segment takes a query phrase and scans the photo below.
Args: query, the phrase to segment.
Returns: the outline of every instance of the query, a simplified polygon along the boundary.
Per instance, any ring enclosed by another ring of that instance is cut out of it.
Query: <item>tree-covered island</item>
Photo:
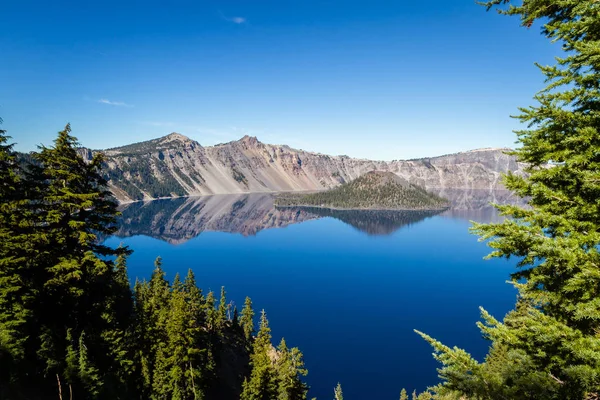
[[[411,183],[391,172],[377,171],[371,171],[350,182],[326,191],[306,194],[288,193],[278,195],[275,201],[276,206],[283,207],[318,207],[334,209],[402,210],[440,210],[449,207],[448,200],[426,191],[423,187]]]

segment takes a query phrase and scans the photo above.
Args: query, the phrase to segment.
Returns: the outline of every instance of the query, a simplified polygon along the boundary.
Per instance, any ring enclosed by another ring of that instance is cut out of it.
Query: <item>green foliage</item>
[[[342,388],[340,383],[338,383],[334,390],[334,400],[343,400],[343,395]]]
[[[272,348],[266,317],[256,341],[252,336],[254,314],[251,301],[247,298],[240,324],[236,309],[232,321],[224,287],[217,308],[213,292],[204,297],[191,270],[182,282],[178,274],[170,284],[158,256],[150,281],[136,281],[132,291],[127,272],[127,248],[109,248],[100,241],[115,231],[116,205],[101,174],[102,154],[96,154],[88,163],[78,154],[76,141],[68,126],[59,134],[54,147],[44,148],[32,155],[33,164],[17,160],[5,132],[0,130],[0,347],[0,398],[29,399],[55,398],[56,394],[83,399],[216,399],[241,397],[243,379],[251,377],[250,353],[254,349]],[[306,374],[299,351],[283,346],[280,357],[271,363],[273,396],[283,392],[290,399],[302,398],[305,386],[293,377]]]
[[[424,188],[410,183],[390,172],[384,172],[372,171],[348,183],[327,191],[308,194],[298,194],[288,193],[277,196],[275,203],[278,206],[288,207],[293,206],[312,206],[337,209],[363,209],[386,210],[392,209],[403,210],[431,210],[447,208],[449,204],[447,200],[428,192]]]
[[[5,353],[0,356],[9,360],[8,373],[1,375],[9,393],[27,382],[27,393],[34,387],[43,392],[56,384],[61,377],[71,391],[88,393],[93,397],[127,392],[127,388],[114,372],[118,362],[118,344],[124,337],[123,325],[128,323],[119,308],[127,304],[128,298],[123,290],[119,291],[118,272],[109,257],[125,256],[130,251],[125,248],[113,249],[98,243],[98,235],[110,235],[115,229],[116,205],[99,172],[102,161],[100,153],[87,164],[77,153],[77,143],[68,125],[58,135],[53,148],[42,147],[40,152],[33,155],[37,163],[24,168],[16,165],[9,146],[2,146],[0,158],[8,168],[2,176],[2,189],[0,263],[0,301],[2,305],[0,316],[0,347]]]
[[[252,306],[252,302],[250,298],[246,296],[244,307],[242,311],[240,320],[240,324],[244,332],[245,336],[248,341],[251,341],[254,330],[254,312]]]
[[[306,399],[308,388],[306,384],[300,378],[307,375],[307,371],[304,367],[304,363],[302,354],[298,348],[288,349],[284,338],[277,348],[277,355],[275,365],[278,376],[277,400],[287,400]]]
[[[405,389],[402,389],[400,395],[400,400],[408,400],[408,395]]]
[[[244,381],[241,400],[266,400],[276,398],[278,388],[274,361],[271,356],[272,351],[271,336],[271,331],[266,317],[266,313],[262,310],[258,334],[253,345],[253,352],[251,356],[251,363],[252,371],[249,380]]]
[[[258,333],[253,344],[253,351],[250,358],[252,370],[249,379],[244,380],[241,400],[268,400],[272,399],[283,400],[302,400],[306,399],[308,388],[301,378],[307,374],[300,351],[296,348],[288,349],[284,338],[276,350],[271,343],[271,332],[265,311],[262,309]]]
[[[505,185],[521,197],[528,197],[530,208],[500,206],[501,213],[512,218],[497,224],[475,224],[474,231],[494,249],[490,257],[517,257],[519,270],[512,275],[513,283],[519,291],[517,306],[500,322],[482,309],[483,322],[478,324],[484,335],[492,344],[484,363],[479,363],[463,350],[447,347],[426,335],[421,334],[434,348],[437,358],[443,365],[439,372],[444,382],[432,392],[447,398],[509,399],[516,398],[541,399],[591,399],[600,396],[600,253],[600,136],[600,3],[594,0],[568,0],[557,2],[541,0],[526,0],[499,10],[504,14],[520,16],[523,25],[530,26],[537,21],[543,22],[542,33],[550,40],[560,42],[565,53],[554,66],[538,66],[550,84],[535,97],[537,105],[521,109],[518,119],[528,127],[516,132],[522,147],[511,153],[528,165],[526,177],[509,174],[505,177]],[[511,1],[496,0],[484,3],[490,9]]]

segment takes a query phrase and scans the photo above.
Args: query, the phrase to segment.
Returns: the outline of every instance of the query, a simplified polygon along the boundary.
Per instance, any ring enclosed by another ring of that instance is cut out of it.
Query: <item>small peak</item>
[[[364,174],[363,177],[371,177],[379,183],[383,184],[388,183],[393,183],[405,186],[409,185],[409,182],[405,180],[405,179],[390,171],[373,170]]]
[[[184,142],[191,141],[191,139],[179,133],[173,132],[163,138],[164,140],[171,141],[175,141],[175,140]]]
[[[243,143],[245,143],[249,145],[255,145],[259,143],[260,143],[257,138],[258,137],[253,136],[245,135],[239,141]]]

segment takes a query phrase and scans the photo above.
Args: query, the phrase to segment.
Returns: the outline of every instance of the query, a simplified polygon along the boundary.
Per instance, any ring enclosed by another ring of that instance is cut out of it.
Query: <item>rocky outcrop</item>
[[[315,190],[327,189],[355,179],[367,172],[375,170],[392,172],[408,181],[430,189],[480,189],[491,190],[503,188],[500,182],[501,174],[510,171],[521,173],[523,168],[513,157],[504,154],[505,149],[484,149],[430,158],[389,162],[350,158],[346,156],[332,156],[294,149],[284,145],[265,144],[252,137],[246,136],[239,140],[214,146],[206,147],[180,134],[174,133],[162,138],[103,151],[106,156],[105,172],[111,189],[117,198],[122,202],[175,196]],[[89,159],[95,151],[82,149],[80,153]]]

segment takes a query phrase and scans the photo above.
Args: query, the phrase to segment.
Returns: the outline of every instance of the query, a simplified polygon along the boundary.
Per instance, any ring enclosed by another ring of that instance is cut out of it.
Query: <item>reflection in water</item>
[[[466,190],[454,189],[438,189],[435,193],[450,200],[452,205],[450,209],[441,214],[441,216],[456,219],[463,219],[471,221],[490,223],[500,222],[504,219],[491,204],[515,204],[525,206],[527,202],[517,197],[508,190],[499,190],[493,191],[481,189]]]
[[[436,193],[451,200],[452,207],[444,212],[434,211],[411,211],[335,210],[310,207],[275,208],[272,194],[221,195],[160,200],[127,204],[121,207],[122,215],[116,236],[123,237],[142,235],[153,237],[175,244],[182,243],[199,235],[205,231],[218,231],[232,233],[240,233],[245,236],[254,235],[261,230],[285,226],[323,217],[333,217],[370,235],[388,235],[407,225],[414,224],[438,214],[444,217],[472,220],[483,222],[494,222],[502,220],[490,203],[524,203],[507,191],[465,190],[440,190]]]
[[[254,235],[261,230],[270,228],[281,227],[317,218],[318,217],[303,210],[277,210],[273,204],[273,196],[266,194],[246,194],[242,195],[221,195],[160,200],[133,203],[125,205],[121,208],[122,215],[116,236],[123,237],[142,235],[153,237],[175,244],[182,243],[199,235],[205,231],[218,231],[232,233],[240,233],[245,236]]]
[[[297,210],[303,209],[312,214],[322,217],[332,217],[352,226],[357,229],[370,235],[388,235],[407,225],[412,225],[442,212],[442,210],[432,211],[414,210],[416,211],[396,210],[341,210],[313,207],[294,208]]]

